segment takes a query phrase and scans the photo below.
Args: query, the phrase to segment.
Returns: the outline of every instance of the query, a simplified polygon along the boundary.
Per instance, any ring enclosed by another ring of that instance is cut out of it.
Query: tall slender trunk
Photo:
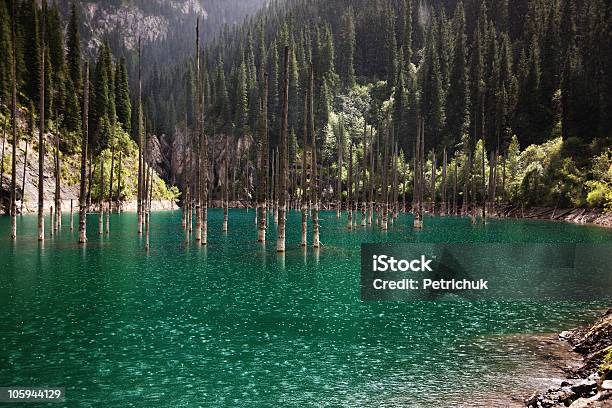
[[[121,189],[122,183],[121,185],[122,167],[122,151],[120,151],[119,154],[118,162],[117,183],[117,213],[121,213],[121,208],[122,202],[121,193],[122,193]]]
[[[104,217],[104,160],[101,154],[100,156],[100,182],[99,203],[98,201],[99,209],[99,235],[103,235]]]
[[[70,199],[70,231],[73,231],[74,227],[74,214],[73,199]]]
[[[108,206],[107,210],[106,223],[105,231],[108,236],[110,229],[110,214],[113,210],[112,211],[113,205],[113,181],[114,177],[115,155],[115,145],[114,141],[111,150],[111,164],[110,168],[109,189]]]
[[[344,145],[343,136],[343,127],[341,126],[339,130],[338,156],[337,184],[337,197],[336,212],[337,218],[340,218],[342,207],[342,179],[343,157],[343,149]]]
[[[309,106],[308,110],[310,137],[311,141],[312,179],[312,212],[313,234],[313,248],[320,248],[319,210],[319,184],[317,158],[317,149],[315,128],[314,115],[314,69],[311,61],[310,66]]]
[[[143,162],[142,153],[143,145],[142,136],[143,138],[142,129],[142,72],[141,55],[142,51],[141,46],[141,40],[139,36],[138,41],[138,100],[137,123],[137,128],[138,160],[138,179],[137,202],[137,220],[138,224],[137,229],[137,234],[142,234],[143,215],[142,211],[143,185]]]
[[[55,140],[56,143],[55,148],[55,176],[56,180],[55,191],[55,200],[56,222],[54,228],[57,230],[61,229],[62,223],[62,213],[61,190],[61,169],[60,146],[60,136],[59,129],[56,129],[57,134]],[[57,113],[55,116],[57,117]]]
[[[308,109],[309,105],[308,100],[308,92],[305,93],[304,108],[303,135],[302,169],[301,178],[301,246],[307,246],[307,211],[308,207],[307,196],[307,163],[308,141]]]
[[[441,215],[446,215],[448,210],[447,209],[447,155],[446,146],[444,146],[443,153],[442,179],[441,182]]]
[[[363,145],[363,154],[362,177],[362,192],[361,215],[361,226],[364,227],[366,226],[366,217],[367,195],[366,171],[367,167],[367,124],[364,119]]]
[[[369,202],[368,217],[367,224],[372,225],[372,220],[374,208],[374,182],[375,178],[374,165],[374,147],[373,126],[370,129],[370,163],[369,174],[370,172],[369,181]]]
[[[229,174],[229,136],[227,133],[225,138],[224,171],[224,176],[222,194],[223,216],[223,231],[226,232],[228,231],[228,215],[229,193]]]
[[[453,208],[452,210],[454,215],[457,215],[457,193],[458,173],[458,164],[456,159],[454,166],[453,188]]]
[[[483,148],[481,162],[482,184],[482,223],[484,224],[486,221],[486,204],[487,200],[486,183],[485,164],[486,154],[484,144],[483,142]]]
[[[279,200],[278,209],[278,225],[277,248],[277,252],[285,252],[285,234],[286,212],[287,180],[287,150],[288,128],[288,113],[289,81],[288,58],[289,60],[289,47],[285,45],[284,54],[284,68],[283,91],[283,103],[281,132],[280,136],[279,165],[278,180],[279,178],[278,189],[278,196]]]
[[[349,144],[349,161],[348,166],[347,189],[347,226],[349,230],[352,229],[352,225],[353,207],[352,202],[353,196],[352,198],[353,180],[353,145],[351,141]]]
[[[26,143],[24,155],[24,160],[22,178],[22,199],[20,205],[20,213],[23,214],[23,206],[25,199],[25,192],[26,170],[28,157],[28,153],[29,141],[30,140],[26,139]],[[33,127],[34,124],[32,119],[31,127],[32,133],[34,132]],[[39,182],[40,184],[40,179]]]
[[[3,188],[4,166],[5,151],[6,139],[6,130],[8,126],[8,115],[5,117],[3,129],[3,133],[2,150],[0,160],[0,190],[4,189]]]
[[[84,69],[85,73],[85,76],[83,88],[83,115],[82,122],[83,136],[82,141],[81,164],[80,197],[79,195],[79,228],[78,237],[79,243],[86,243],[87,239],[86,234],[87,199],[86,194],[86,181],[87,171],[86,167],[87,163],[88,143],[88,120],[89,98],[89,64],[86,60]]]
[[[11,182],[10,205],[11,227],[11,238],[16,240],[16,172],[17,174],[16,166],[17,144],[18,144],[16,119],[17,113],[17,105],[16,66],[16,52],[12,52],[12,59],[11,69],[12,75],[12,110],[11,114],[12,130],[12,165]],[[16,1],[12,1],[12,32],[11,37],[13,46],[16,42]]]
[[[382,209],[381,230],[387,230],[388,228],[388,187],[388,166],[389,164],[388,149],[390,134],[389,136],[390,128],[390,123],[387,119],[387,137],[385,141],[384,152],[384,156],[382,168]]]
[[[46,46],[45,34],[46,18],[46,0],[42,0],[42,4],[41,37],[39,81],[39,144],[38,148],[39,156],[38,181],[38,241],[44,241],[44,166],[45,146],[44,142],[45,120],[45,60],[46,54],[45,50]]]
[[[198,16],[196,26],[196,47],[195,51],[196,55],[196,105],[195,109],[196,121],[196,158],[195,195],[196,205],[195,203],[196,219],[196,232],[195,237],[196,241],[201,241],[202,233],[202,212],[201,208],[202,202],[202,192],[201,175],[202,171],[201,166],[201,154],[202,124],[202,88],[200,68],[199,22],[199,18]]]
[[[92,205],[92,201],[91,197],[92,187],[93,174],[95,171],[95,165],[93,161],[93,155],[92,148],[88,153],[88,169],[89,167],[87,186],[87,195],[86,193],[87,199],[86,198],[87,211],[91,210]]]
[[[265,242],[266,238],[267,200],[267,185],[269,169],[268,150],[268,120],[267,116],[268,94],[268,75],[265,71],[263,74],[263,92],[260,109],[259,133],[260,139],[260,166],[258,166],[258,223],[258,242]]]
[[[437,162],[436,158],[435,149],[432,149],[432,165],[431,180],[430,195],[431,193],[430,200],[431,202],[430,206],[432,215],[435,215],[436,209],[436,170]]]

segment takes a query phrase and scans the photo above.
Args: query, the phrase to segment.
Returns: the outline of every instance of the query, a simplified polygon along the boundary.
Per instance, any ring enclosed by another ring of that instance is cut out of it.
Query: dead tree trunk
[[[61,189],[61,169],[60,146],[60,136],[59,129],[56,129],[55,148],[55,177],[56,181],[55,186],[55,200],[56,222],[53,229],[57,230],[61,229],[62,223],[62,212]],[[55,114],[56,118],[59,115]]]
[[[141,55],[142,51],[141,46],[141,40],[139,37],[138,42],[138,95],[137,130],[138,156],[138,174],[137,207],[137,220],[138,224],[137,229],[137,234],[142,234],[143,218],[142,208],[143,200],[143,145],[142,119],[143,114],[142,107],[142,60]]]
[[[46,0],[43,0],[42,5],[41,34],[40,61],[41,61],[39,73],[39,143],[38,147],[39,157],[38,180],[38,240],[43,242],[44,238],[44,166],[45,146],[44,142],[45,120],[45,60],[46,54],[45,50],[46,46],[45,34],[46,18]]]
[[[121,209],[122,202],[121,193],[122,193],[121,189],[122,183],[121,185],[122,167],[122,151],[120,151],[119,154],[118,162],[117,183],[117,213],[121,213],[122,207]]]
[[[319,184],[317,158],[317,149],[315,128],[314,115],[314,69],[311,61],[310,68],[309,104],[309,125],[311,142],[312,154],[311,153],[312,162],[311,166],[312,168],[313,190],[312,205],[313,240],[313,248],[320,248],[319,208]]]
[[[104,215],[104,160],[101,154],[100,156],[100,180],[99,203],[98,201],[99,209],[99,235],[103,235]]]
[[[16,52],[12,52],[12,65],[11,69],[12,73],[12,111],[11,115],[12,129],[12,165],[11,182],[10,205],[11,227],[11,238],[16,239],[16,172],[17,174],[16,166],[17,144],[18,144],[16,119],[17,113],[16,60]],[[12,3],[12,44],[16,44],[16,9],[15,0]]]
[[[307,163],[308,141],[308,109],[309,105],[308,100],[308,91],[305,95],[304,106],[303,140],[302,164],[301,181],[301,246],[305,247],[307,244],[307,212],[308,208],[307,195]]]
[[[79,195],[79,228],[78,237],[79,243],[87,243],[86,232],[87,201],[86,192],[86,181],[87,171],[86,167],[87,163],[88,145],[88,120],[89,98],[89,64],[86,60],[85,65],[85,76],[83,94],[83,118],[82,122],[83,136],[82,141],[81,164],[80,197]]]
[[[229,135],[226,134],[225,140],[224,169],[224,176],[222,194],[223,216],[223,232],[228,232],[228,214],[229,194],[229,190],[228,186],[229,178],[228,171],[229,173]]]
[[[287,149],[288,127],[288,116],[289,74],[288,67],[289,51],[289,47],[285,45],[284,54],[283,104],[283,112],[280,138],[279,165],[279,182],[278,195],[279,199],[278,214],[278,225],[277,252],[285,252],[285,224],[286,220],[287,170]]]
[[[260,138],[260,166],[258,166],[258,223],[258,242],[265,242],[266,238],[267,198],[267,185],[269,169],[268,156],[268,122],[267,115],[268,93],[268,75],[265,71],[263,74],[263,93],[260,108],[259,134]]]
[[[28,156],[29,139],[25,139],[26,143],[24,155],[23,171],[22,176],[22,199],[20,205],[20,213],[23,214],[23,206],[25,199],[25,191],[26,171]],[[31,134],[30,137],[34,139],[34,108],[33,105],[30,114],[30,130]],[[40,184],[40,179],[39,182]]]
[[[338,158],[337,181],[337,195],[336,212],[337,218],[341,218],[340,217],[342,206],[342,179],[343,157],[343,149],[344,145],[343,136],[343,128],[341,125],[339,129],[338,154]]]
[[[349,230],[352,229],[353,206],[352,202],[353,172],[353,146],[351,141],[349,144],[349,161],[348,166],[347,189],[347,226]]]
[[[367,124],[364,119],[363,147],[362,184],[362,192],[361,215],[361,226],[364,227],[366,226],[366,217],[367,195],[366,173],[367,165]]]
[[[201,190],[201,154],[200,150],[201,146],[202,130],[201,124],[202,112],[202,88],[200,68],[200,56],[199,33],[199,16],[196,23],[196,47],[195,51],[196,55],[196,105],[195,109],[196,121],[196,170],[194,186],[195,184],[195,208],[196,222],[195,241],[201,241],[202,231],[202,222],[201,201],[202,197]]]
[[[448,205],[447,200],[447,155],[446,146],[444,146],[443,153],[442,177],[441,184],[441,209],[440,214],[444,216],[447,214],[448,208],[447,210]]]

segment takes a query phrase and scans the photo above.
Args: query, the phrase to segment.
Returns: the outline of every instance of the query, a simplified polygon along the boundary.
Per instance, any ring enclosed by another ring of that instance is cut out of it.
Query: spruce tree
[[[131,113],[132,110],[128,80],[128,76],[124,58],[122,57],[119,61],[115,71],[115,103],[117,115],[117,119],[121,124],[126,133],[131,134],[131,126],[132,122]]]
[[[27,98],[35,104],[38,104],[39,98],[39,73],[41,69],[41,62],[40,25],[38,8],[35,0],[25,0],[20,4],[19,17],[19,23],[20,41],[23,52],[23,70],[21,79],[22,85],[22,91]]]
[[[449,139],[447,145],[450,146],[461,140],[463,135],[467,132],[468,100],[468,77],[466,67],[466,53],[465,14],[462,1],[459,1],[456,7],[454,19],[454,25],[455,37],[449,82],[449,89],[446,104],[447,121],[446,126],[446,137]]]

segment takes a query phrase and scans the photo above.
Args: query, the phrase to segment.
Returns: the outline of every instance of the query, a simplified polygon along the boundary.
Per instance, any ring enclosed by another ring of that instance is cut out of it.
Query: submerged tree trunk
[[[11,238],[16,239],[16,160],[18,139],[17,136],[17,123],[16,125],[17,108],[16,61],[16,52],[12,52],[12,65],[11,69],[12,75],[12,110],[11,114],[12,130],[12,163],[10,203],[11,229]],[[12,1],[12,44],[16,44],[16,1]]]
[[[279,158],[278,196],[279,200],[278,209],[278,223],[277,252],[285,252],[285,224],[286,220],[287,170],[287,149],[288,127],[288,117],[289,73],[288,69],[289,61],[289,47],[285,45],[284,54],[284,67],[282,124],[281,128]]]
[[[364,119],[363,147],[363,154],[362,177],[362,192],[361,215],[361,226],[364,227],[366,226],[366,217],[367,195],[366,171],[367,167],[367,124]]]
[[[443,153],[442,179],[441,182],[441,210],[440,212],[442,216],[446,215],[448,210],[447,195],[447,155],[446,146],[444,146]]]
[[[117,213],[121,213],[122,208],[121,207],[122,202],[121,195],[122,191],[121,190],[122,163],[122,151],[120,151],[119,154],[118,162],[117,183]]]
[[[39,157],[38,182],[38,241],[44,241],[44,165],[45,147],[44,142],[45,120],[45,60],[46,54],[45,50],[46,46],[45,34],[46,18],[46,0],[43,0],[42,4],[41,35],[40,59],[39,82],[39,143],[38,147]]]
[[[6,139],[6,130],[8,126],[8,115],[5,117],[3,129],[3,133],[2,150],[0,158],[0,190],[4,189],[3,188],[4,166],[5,151]]]
[[[195,51],[196,55],[196,105],[195,109],[196,121],[196,164],[195,187],[195,196],[196,202],[195,206],[196,218],[196,232],[195,237],[196,241],[201,241],[202,233],[202,211],[201,207],[202,203],[202,190],[201,177],[202,169],[201,156],[202,124],[202,88],[200,68],[200,56],[199,33],[199,18],[198,16],[196,26],[196,47]]]
[[[87,239],[86,234],[87,199],[86,192],[86,181],[87,171],[86,167],[87,163],[88,143],[88,120],[89,98],[89,64],[86,60],[85,65],[85,76],[83,88],[83,115],[82,124],[83,134],[82,141],[81,164],[80,197],[79,195],[79,226],[78,237],[79,243],[86,243]]]
[[[143,185],[143,161],[142,154],[143,156],[142,125],[142,117],[143,113],[142,108],[142,75],[141,40],[139,36],[138,41],[138,96],[137,127],[136,131],[137,133],[138,155],[138,177],[137,200],[137,220],[138,224],[137,229],[137,234],[142,234],[143,215],[142,211]]]
[[[349,230],[352,229],[352,218],[353,214],[352,195],[353,173],[353,146],[351,142],[349,145],[349,161],[348,165],[347,188],[347,226]]]
[[[316,135],[315,131],[314,114],[314,70],[312,62],[310,65],[309,108],[309,124],[312,153],[311,155],[312,159],[312,189],[313,193],[312,202],[313,243],[313,248],[320,248],[320,242],[319,215],[319,185],[318,176],[317,153]]]
[[[267,184],[269,171],[268,148],[268,120],[267,115],[268,93],[268,75],[265,71],[263,74],[263,95],[261,100],[259,128],[260,140],[260,165],[258,168],[258,218],[258,242],[265,242],[266,238],[267,204]]]
[[[22,177],[22,199],[20,205],[20,213],[23,214],[23,207],[25,199],[25,190],[26,172],[28,156],[29,139],[26,139],[26,143],[24,155],[24,159]],[[34,135],[34,114],[32,110],[30,124],[31,136],[33,139]],[[40,184],[40,179],[39,182]]]
[[[307,246],[307,211],[308,207],[307,196],[307,162],[308,140],[308,109],[309,105],[308,100],[308,91],[305,95],[304,106],[303,138],[302,166],[301,181],[301,246]]]
[[[342,179],[343,157],[343,149],[344,145],[343,136],[343,130],[342,125],[339,130],[338,155],[337,185],[337,193],[336,214],[337,218],[341,218],[340,217],[342,206]]]
[[[110,168],[109,187],[108,207],[107,210],[106,222],[105,233],[108,235],[110,231],[110,214],[113,210],[112,211],[113,205],[113,180],[114,176],[115,156],[115,144],[114,141],[111,150],[111,164]]]
[[[228,232],[228,217],[229,195],[229,157],[229,136],[230,135],[226,134],[225,141],[225,146],[224,169],[224,176],[222,194],[223,218],[223,232]]]
[[[61,190],[61,169],[60,148],[60,144],[59,129],[56,129],[57,134],[55,140],[56,143],[55,148],[55,176],[56,180],[55,191],[55,207],[56,215],[55,220],[54,229],[57,230],[61,229],[62,221],[62,213]]]
[[[100,157],[100,182],[99,203],[98,201],[99,209],[99,235],[103,235],[104,217],[104,161],[102,155]]]

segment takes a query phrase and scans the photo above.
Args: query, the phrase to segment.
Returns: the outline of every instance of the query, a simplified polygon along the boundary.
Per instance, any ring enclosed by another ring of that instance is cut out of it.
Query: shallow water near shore
[[[287,252],[282,256],[275,252],[275,227],[269,229],[267,245],[258,244],[253,210],[230,210],[229,233],[221,233],[222,209],[209,210],[209,246],[203,247],[193,241],[185,246],[180,211],[152,213],[149,254],[136,231],[136,213],[112,214],[110,236],[98,236],[98,214],[88,216],[88,245],[79,246],[65,214],[63,230],[50,237],[41,245],[36,241],[36,216],[18,217],[18,240],[9,240],[10,218],[0,217],[0,386],[66,386],[66,406],[132,406],[141,407],[224,406],[264,407],[333,406],[492,406],[492,395],[524,397],[532,393],[535,383],[549,381],[541,357],[529,341],[516,341],[514,336],[524,333],[552,333],[571,328],[595,318],[597,309],[608,305],[596,302],[361,302],[359,297],[360,243],[435,242],[473,242],[612,243],[612,230],[564,223],[517,220],[491,220],[485,225],[472,225],[468,218],[444,217],[426,218],[424,231],[413,231],[411,217],[403,214],[386,233],[372,227],[346,231],[346,218],[337,221],[334,211],[321,213],[321,250],[300,248],[300,213],[292,212],[288,215]]]

